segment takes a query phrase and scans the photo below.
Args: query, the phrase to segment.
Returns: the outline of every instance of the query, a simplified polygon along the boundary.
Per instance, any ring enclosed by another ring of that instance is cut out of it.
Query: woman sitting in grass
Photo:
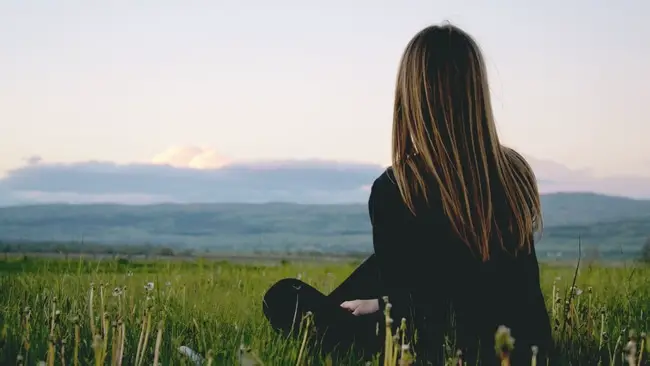
[[[550,324],[540,286],[539,271],[533,239],[542,226],[540,199],[534,174],[522,156],[500,143],[494,121],[484,60],[478,45],[467,33],[452,25],[426,27],[407,44],[398,72],[393,117],[392,166],[374,181],[368,203],[373,232],[374,254],[328,297],[297,279],[285,279],[274,285],[265,295],[263,309],[272,326],[285,333],[297,333],[303,315],[310,312],[324,352],[353,347],[368,354],[385,351],[383,334],[387,330],[384,312],[389,307],[393,333],[405,321],[407,330],[405,336],[419,364],[442,364],[446,347],[459,352],[468,364],[494,364],[500,351],[507,353],[513,365],[530,364],[532,351],[541,365],[552,343]],[[495,332],[502,326],[509,328],[515,341],[513,350],[495,350]]]

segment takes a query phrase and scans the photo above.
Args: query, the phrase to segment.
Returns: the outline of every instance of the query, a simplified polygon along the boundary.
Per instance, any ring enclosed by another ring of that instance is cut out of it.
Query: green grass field
[[[364,364],[350,356],[324,357],[311,352],[308,340],[304,351],[301,340],[287,343],[274,334],[267,325],[261,311],[261,296],[274,281],[286,277],[298,277],[328,293],[354,269],[355,263],[302,264],[284,263],[274,266],[207,261],[130,263],[113,261],[93,262],[76,260],[14,259],[0,263],[0,365],[18,364],[33,365],[45,360],[46,364],[81,365],[133,365],[137,364],[192,365],[191,359],[180,352],[179,347],[186,346],[202,355],[212,365],[253,365],[251,358],[264,365],[345,365]],[[562,358],[558,363],[567,365],[628,364],[626,349],[635,345],[637,350],[634,354],[636,364],[648,364],[644,330],[648,329],[650,306],[650,267],[600,267],[593,265],[579,269],[575,289],[570,292],[575,268],[545,265],[541,270],[549,310],[556,326],[555,336]],[[450,365],[454,363],[455,350],[449,345]],[[575,293],[570,304],[566,305],[567,293]],[[251,351],[241,351],[242,345]],[[636,334],[629,343],[631,332]]]

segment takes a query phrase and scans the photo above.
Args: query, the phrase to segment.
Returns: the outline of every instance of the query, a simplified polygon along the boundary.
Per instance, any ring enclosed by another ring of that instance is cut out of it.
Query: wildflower
[[[148,291],[153,291],[154,287],[154,283],[152,282],[148,282],[144,287],[145,290]]]
[[[511,336],[511,332],[509,328],[501,324],[498,328],[495,334],[495,350],[497,354],[502,360],[509,359],[510,354],[514,348],[515,339]]]
[[[531,352],[532,356],[531,361],[531,366],[536,366],[537,364],[537,357],[539,350],[538,346],[534,345],[532,345],[531,348]]]
[[[632,329],[630,329],[629,334],[629,338],[636,341],[637,339],[637,334],[636,330]]]
[[[259,365],[262,363],[258,362],[258,357],[252,351],[250,347],[246,347],[242,344],[240,347],[239,356],[239,360],[238,364],[240,365],[247,366],[252,366]]]
[[[128,271],[127,273],[127,277],[132,277],[133,276],[133,272],[132,271]]]
[[[629,365],[636,365],[637,344],[636,340],[633,338],[628,341],[628,342],[625,347],[624,350],[626,354],[626,359]]]
[[[123,294],[123,290],[119,287],[115,287],[112,293],[112,294],[114,297],[118,297],[122,295]]]
[[[578,296],[582,294],[584,292],[581,289],[575,286],[573,286],[572,285],[571,290],[574,295],[574,296]]]
[[[179,352],[184,355],[188,357],[194,364],[198,366],[203,364],[203,357],[199,354],[193,350],[186,346],[182,346],[179,348]]]
[[[458,349],[456,352],[456,357],[458,365],[462,365],[463,363],[462,359],[463,355],[463,354],[462,350]]]
[[[399,362],[401,362],[399,364],[400,366],[405,365],[412,365],[415,360],[415,357],[411,352],[409,344],[403,344],[401,348],[402,352]]]

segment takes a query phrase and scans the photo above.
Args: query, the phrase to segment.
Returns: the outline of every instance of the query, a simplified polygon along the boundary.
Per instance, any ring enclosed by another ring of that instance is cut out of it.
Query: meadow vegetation
[[[202,364],[223,365],[352,365],[364,363],[353,355],[319,355],[309,330],[293,341],[286,341],[275,334],[265,322],[261,306],[262,295],[273,282],[285,277],[298,277],[327,293],[345,278],[358,263],[338,263],[316,264],[284,262],[274,265],[238,264],[197,259],[193,262],[162,261],[136,262],[111,260],[103,261],[12,258],[0,262],[0,365],[33,365],[42,361],[49,365],[195,365],[201,359]],[[650,294],[650,268],[641,265],[608,267],[591,264],[576,268],[544,265],[542,269],[542,280],[560,358],[557,365],[646,365],[649,355],[645,332],[649,328]],[[506,330],[494,336],[500,337],[504,357],[512,344]],[[457,353],[451,341],[445,346],[449,356],[449,365],[459,365]],[[391,346],[393,366],[402,358],[402,346]]]

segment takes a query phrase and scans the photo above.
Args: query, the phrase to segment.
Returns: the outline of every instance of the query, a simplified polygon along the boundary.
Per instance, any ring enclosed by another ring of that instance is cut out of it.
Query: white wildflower
[[[183,346],[179,347],[179,352],[184,355],[188,357],[195,365],[199,366],[203,364],[203,360],[202,356],[193,350],[186,346]]]
[[[118,287],[115,287],[112,293],[113,296],[116,297],[120,296],[124,293],[123,292],[122,288]]]

